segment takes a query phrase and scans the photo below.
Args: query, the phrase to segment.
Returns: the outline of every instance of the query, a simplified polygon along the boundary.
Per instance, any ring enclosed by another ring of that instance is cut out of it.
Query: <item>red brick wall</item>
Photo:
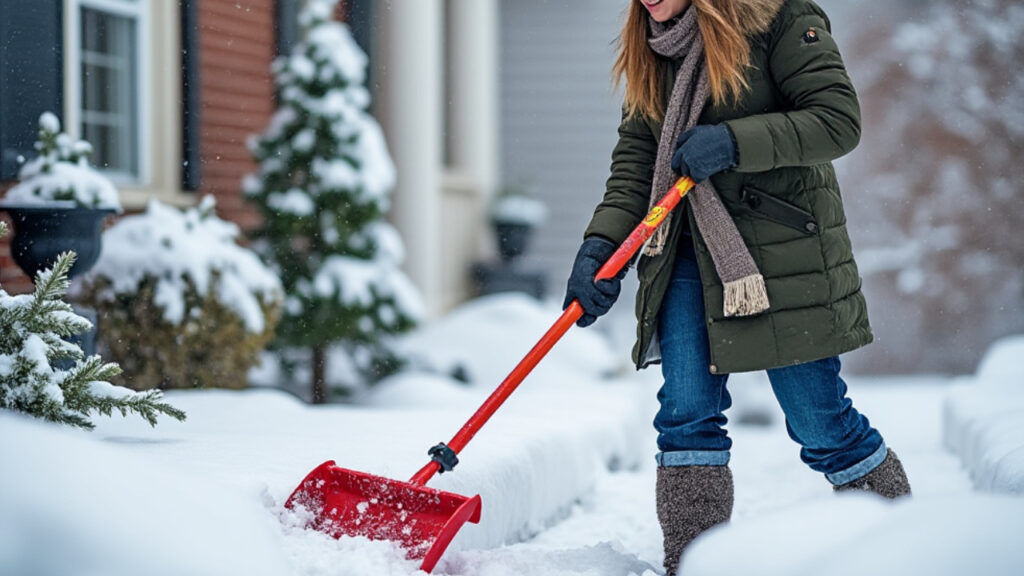
[[[275,0],[201,0],[199,6],[201,106],[200,151],[201,175],[200,194],[212,194],[217,197],[219,216],[236,222],[246,230],[259,223],[259,214],[246,204],[241,192],[242,176],[257,169],[245,145],[248,137],[265,129],[275,106],[274,88],[270,68],[276,49],[276,38],[274,30]],[[31,290],[31,283],[20,271],[11,259],[8,240],[0,240],[0,284],[10,293],[22,293]],[[0,182],[0,195],[14,183]],[[338,8],[338,18],[343,19],[343,3]]]
[[[219,216],[236,222],[244,228],[250,228],[258,223],[258,213],[246,204],[240,190],[242,177],[256,168],[245,144],[249,135],[263,131],[267,125],[275,104],[270,66],[275,54],[274,14],[275,2],[271,0],[202,0],[199,5],[201,102],[201,194],[213,194],[217,197]]]
[[[23,274],[10,256],[10,236],[13,232],[10,218],[3,212],[0,216],[8,225],[9,230],[7,236],[0,240],[0,287],[10,294],[23,294],[31,291],[32,285],[28,277]],[[16,183],[12,181],[0,181],[0,195],[2,195]]]

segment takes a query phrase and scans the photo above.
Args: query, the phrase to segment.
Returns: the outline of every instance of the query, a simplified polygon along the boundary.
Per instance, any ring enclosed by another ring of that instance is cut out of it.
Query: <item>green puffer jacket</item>
[[[750,88],[737,103],[724,107],[707,106],[700,124],[727,123],[738,144],[738,167],[711,178],[765,279],[771,309],[752,317],[724,318],[723,289],[709,253],[686,204],[681,207],[689,222],[703,284],[712,373],[744,372],[802,363],[847,352],[870,343],[872,337],[837,180],[831,161],[853,150],[860,138],[860,108],[824,12],[812,0],[780,0],[762,28],[751,32],[751,66],[746,74]],[[604,197],[584,235],[597,235],[621,243],[646,214],[661,124],[646,117],[623,118]],[[683,218],[674,218],[666,249],[659,257],[641,257],[637,265],[641,285],[637,299],[638,337],[633,353],[638,369],[660,360],[657,332],[659,310],[669,283],[680,239]],[[666,103],[678,62],[664,61]]]

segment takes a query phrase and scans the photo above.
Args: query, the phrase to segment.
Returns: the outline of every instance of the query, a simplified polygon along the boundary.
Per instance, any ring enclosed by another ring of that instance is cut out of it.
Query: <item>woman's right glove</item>
[[[620,294],[621,288],[621,281],[625,276],[626,272],[625,268],[612,278],[595,282],[594,277],[598,271],[617,249],[616,245],[601,237],[592,236],[584,240],[578,252],[568,282],[563,310],[567,308],[574,299],[579,301],[585,313],[576,323],[579,327],[585,327],[594,323],[598,317],[608,312]]]

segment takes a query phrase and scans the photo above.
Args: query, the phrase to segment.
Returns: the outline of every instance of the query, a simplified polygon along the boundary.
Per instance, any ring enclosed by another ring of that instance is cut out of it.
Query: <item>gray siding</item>
[[[561,1],[529,0],[502,0],[501,5],[501,121],[502,171],[503,183],[528,185],[549,207],[548,219],[532,243],[525,260],[548,271],[550,295],[561,298],[572,260],[594,207],[601,199],[610,164],[610,154],[616,140],[621,97],[613,92],[610,77],[615,42],[626,2],[622,0]],[[629,306],[617,306],[628,311]]]

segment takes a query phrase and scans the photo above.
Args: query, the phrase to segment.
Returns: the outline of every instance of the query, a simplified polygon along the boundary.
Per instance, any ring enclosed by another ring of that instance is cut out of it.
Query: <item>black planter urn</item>
[[[497,239],[498,250],[502,261],[508,263],[524,253],[527,247],[529,238],[534,227],[518,223],[513,223],[494,221],[493,226]]]
[[[101,251],[101,234],[105,220],[116,212],[111,209],[97,209],[76,207],[20,206],[7,205],[0,208],[10,214],[13,223],[14,233],[11,242],[11,255],[22,271],[34,281],[38,272],[52,267],[60,254],[69,251],[76,252],[76,258],[68,277],[74,277],[88,271],[96,263]]]

